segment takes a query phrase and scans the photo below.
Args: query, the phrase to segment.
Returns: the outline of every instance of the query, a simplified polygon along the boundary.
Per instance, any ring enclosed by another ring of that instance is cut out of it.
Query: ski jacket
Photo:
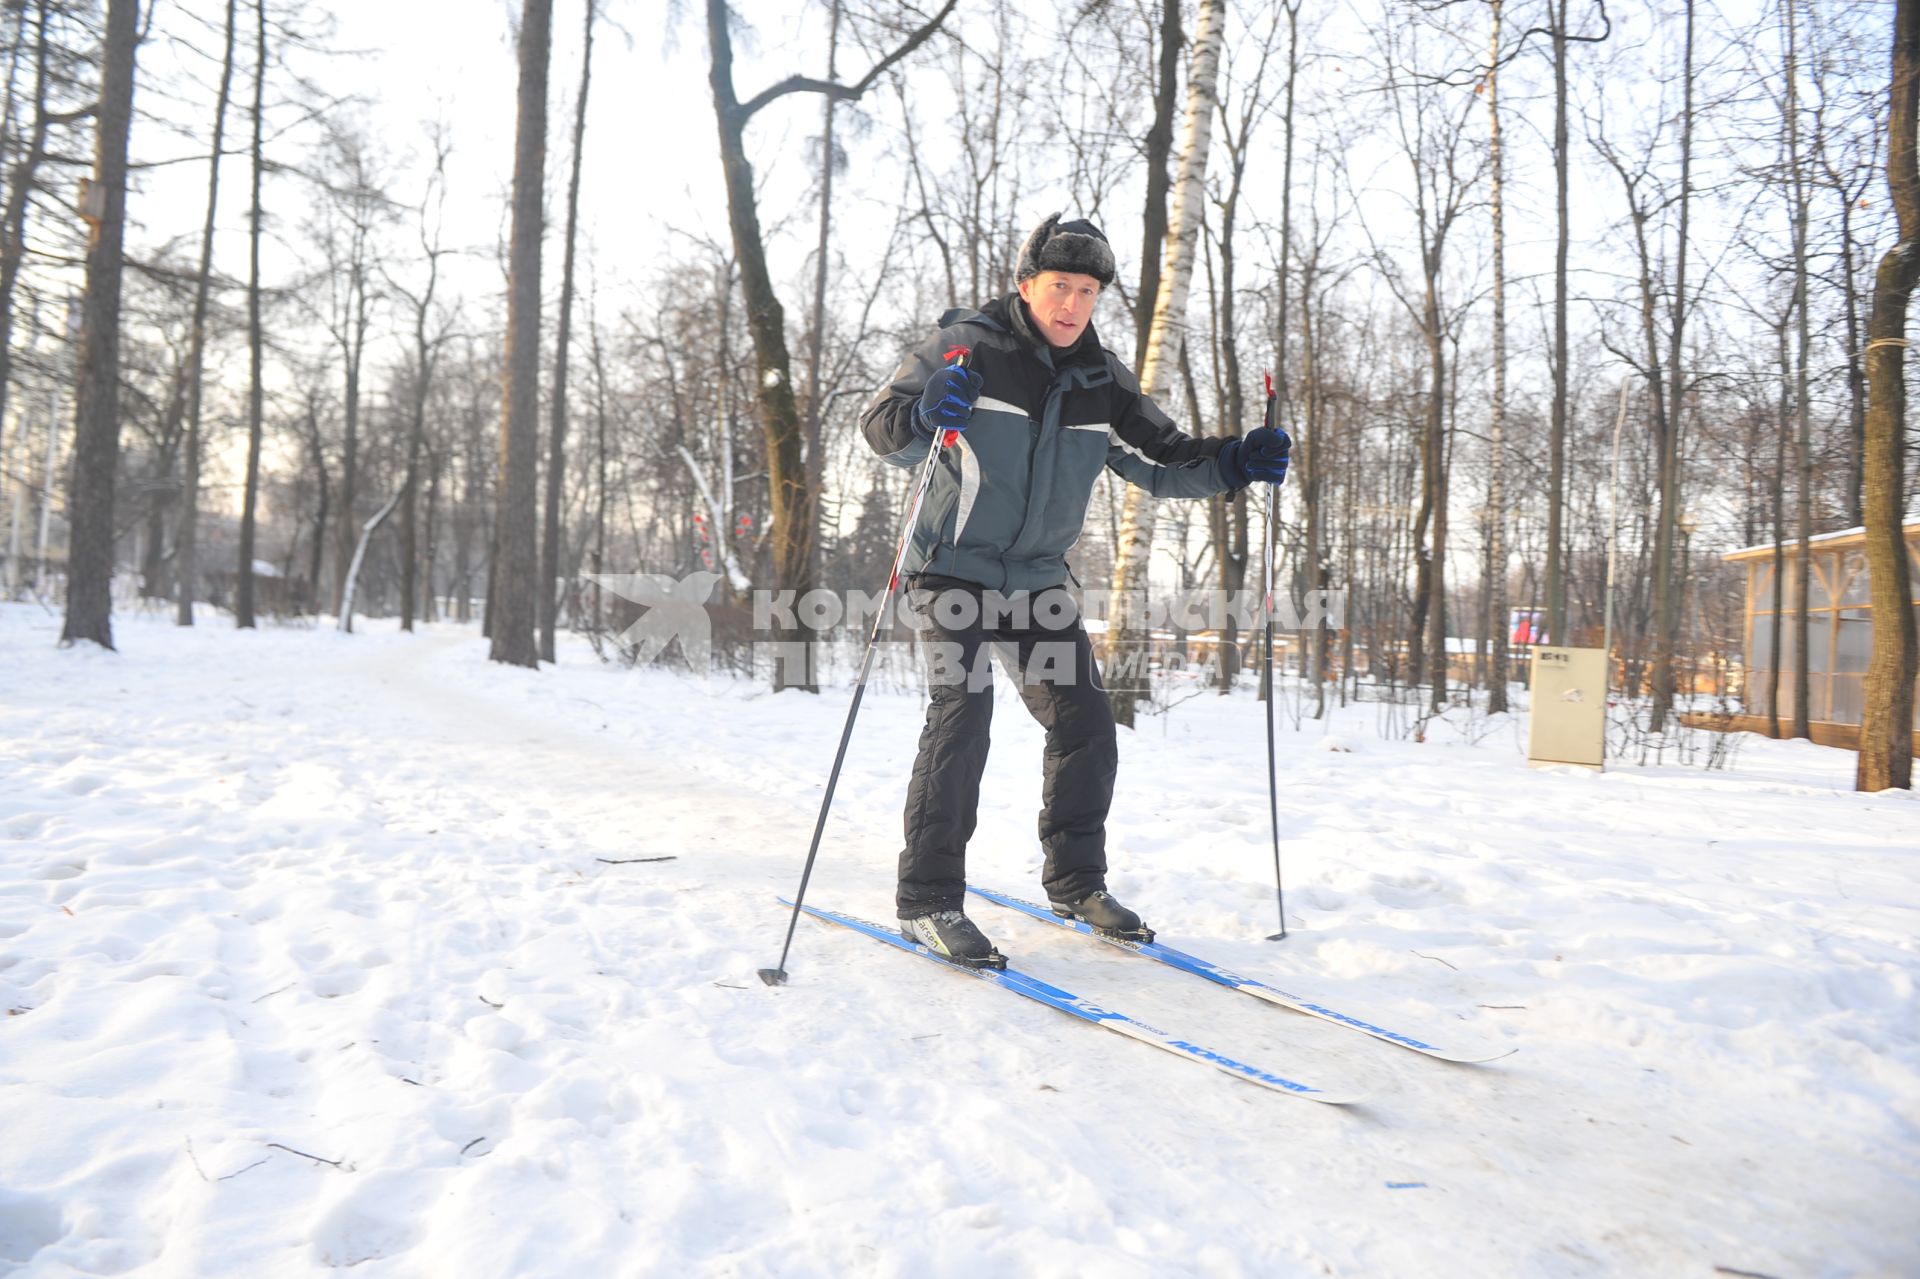
[[[1225,440],[1184,435],[1141,389],[1134,374],[1100,343],[1091,324],[1074,347],[1055,350],[1035,331],[1016,293],[977,310],[959,309],[942,315],[937,332],[911,353],[862,417],[867,443],[887,462],[907,468],[924,464],[932,442],[914,428],[914,414],[924,386],[954,346],[970,348],[969,367],[984,379],[969,426],[939,460],[911,537],[903,571],[942,574],[1007,592],[1060,586],[1069,576],[1065,556],[1081,535],[1094,484],[1105,467],[1158,497],[1202,498],[1235,489],[1218,460]]]

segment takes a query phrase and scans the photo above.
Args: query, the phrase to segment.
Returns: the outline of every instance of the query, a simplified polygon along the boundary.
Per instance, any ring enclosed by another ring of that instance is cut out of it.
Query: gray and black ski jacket
[[[968,428],[938,462],[902,569],[951,576],[1007,592],[1058,586],[1069,577],[1065,556],[1080,537],[1094,484],[1105,466],[1156,497],[1202,498],[1235,489],[1217,460],[1225,439],[1186,436],[1140,388],[1134,373],[1100,343],[1091,324],[1074,347],[1056,350],[1033,330],[1023,303],[1015,293],[977,310],[954,310],[942,316],[937,333],[908,355],[894,378],[864,413],[861,427],[870,446],[888,462],[908,468],[924,463],[932,442],[914,429],[913,419],[923,387],[954,346],[970,348],[969,367],[985,380]]]

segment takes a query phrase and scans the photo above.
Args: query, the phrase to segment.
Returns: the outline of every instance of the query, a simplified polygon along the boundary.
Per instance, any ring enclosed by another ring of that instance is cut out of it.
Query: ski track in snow
[[[812,921],[801,921],[783,989],[754,977],[775,959],[847,700],[603,667],[576,643],[540,674],[492,666],[469,628],[231,631],[217,618],[186,632],[139,613],[115,618],[121,653],[55,648],[59,620],[34,606],[0,605],[0,1114],[0,1274],[194,1276],[1037,1275],[1712,1275],[1715,1265],[1779,1276],[1920,1274],[1920,879],[1916,797],[1852,795],[1850,754],[1749,739],[1730,769],[1527,770],[1510,739],[1380,741],[1367,706],[1279,737],[1289,940],[1263,942],[1275,922],[1260,707],[1248,697],[1197,699],[1123,737],[1110,884],[1175,946],[1394,1028],[1521,1051],[1487,1067],[1451,1067],[1221,989],[980,902],[969,909],[1014,961],[1043,979],[1277,1073],[1371,1093],[1360,1107],[1317,1107],[1244,1085]],[[808,900],[887,920],[902,798],[919,723],[916,699],[870,689]],[[1010,694],[1001,701],[970,870],[977,882],[1036,898],[1040,733]]]

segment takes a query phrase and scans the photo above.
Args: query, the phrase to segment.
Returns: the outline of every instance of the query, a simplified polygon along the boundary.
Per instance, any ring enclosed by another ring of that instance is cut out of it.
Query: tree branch
[[[796,75],[776,83],[733,109],[731,122],[737,127],[742,126],[759,110],[780,97],[797,92],[817,92],[840,101],[857,100],[885,72],[910,54],[931,37],[957,5],[958,0],[947,0],[939,12],[898,47],[878,62],[855,84],[849,85]]]

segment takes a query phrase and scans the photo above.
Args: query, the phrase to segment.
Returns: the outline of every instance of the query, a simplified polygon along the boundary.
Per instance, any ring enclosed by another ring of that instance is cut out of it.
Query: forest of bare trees
[[[483,626],[495,660],[536,667],[570,629],[608,653],[631,618],[599,574],[714,572],[716,618],[745,617],[750,592],[881,587],[908,494],[853,429],[859,408],[942,311],[1008,292],[1021,236],[1056,208],[1102,224],[1121,262],[1095,324],[1184,430],[1223,437],[1258,426],[1268,369],[1297,460],[1274,521],[1283,589],[1341,593],[1342,622],[1285,648],[1296,714],[1366,698],[1422,716],[1507,709],[1512,611],[1540,615],[1553,643],[1614,645],[1621,698],[1643,740],[1670,741],[1683,711],[1740,708],[1745,583],[1721,553],[1867,525],[1875,611],[1860,787],[1909,786],[1916,640],[1902,522],[1920,506],[1902,378],[1920,206],[1915,134],[1920,0],[1768,0],[1713,8],[1679,0],[1392,0],[1346,12],[1289,0],[943,0],[679,5],[576,0],[478,7],[440,41],[464,50],[458,85],[394,103],[350,6],[303,0],[14,0],[0,14],[0,589],[65,611],[67,639],[113,646],[113,611],[149,607],[196,626],[384,617]],[[1072,560],[1082,585],[1160,594],[1258,581],[1264,496],[1163,510],[1108,476]],[[1112,685],[1123,723],[1160,697],[1142,669]],[[833,671],[781,663],[751,677],[816,691]],[[1771,648],[1808,660],[1804,606]],[[1115,617],[1107,656],[1146,636],[1146,618]],[[1230,682],[1251,637],[1241,628],[1209,677]],[[1809,731],[1802,679],[1775,729]],[[650,78],[678,86],[670,99],[634,97]]]

